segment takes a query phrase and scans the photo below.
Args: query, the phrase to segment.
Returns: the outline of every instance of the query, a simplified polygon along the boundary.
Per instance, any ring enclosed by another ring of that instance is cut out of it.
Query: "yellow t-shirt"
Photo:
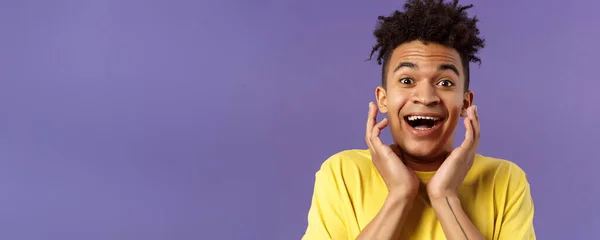
[[[312,240],[331,239],[336,240],[355,239],[380,210],[386,198],[388,192],[385,184],[372,162],[370,152],[366,150],[347,150],[336,154],[327,159],[316,174],[312,203],[308,215],[308,226],[302,240]],[[459,197],[464,210],[478,230],[489,240],[507,240],[536,239],[533,225],[534,207],[530,192],[530,187],[524,172],[520,167],[510,161],[476,155],[473,165],[459,189]],[[419,195],[415,201],[402,230],[402,239],[447,239],[433,209],[428,202],[425,189],[420,189]],[[416,172],[418,177],[424,184],[433,176],[435,172]]]

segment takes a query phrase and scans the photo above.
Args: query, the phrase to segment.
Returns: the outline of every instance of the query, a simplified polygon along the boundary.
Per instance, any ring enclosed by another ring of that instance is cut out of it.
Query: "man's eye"
[[[449,80],[443,80],[439,82],[438,85],[446,87],[450,87],[454,86],[454,83]]]
[[[400,83],[405,84],[412,84],[414,81],[410,78],[402,78],[401,80],[400,78]]]

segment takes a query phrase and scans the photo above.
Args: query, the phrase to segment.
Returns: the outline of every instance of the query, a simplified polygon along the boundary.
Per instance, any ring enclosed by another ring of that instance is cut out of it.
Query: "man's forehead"
[[[442,62],[456,64],[457,66],[461,64],[460,56],[457,51],[451,48],[446,47],[442,45],[431,43],[427,44],[417,43],[410,44],[405,44],[398,47],[394,50],[391,58],[392,62],[408,61],[412,60],[417,61],[438,62]]]

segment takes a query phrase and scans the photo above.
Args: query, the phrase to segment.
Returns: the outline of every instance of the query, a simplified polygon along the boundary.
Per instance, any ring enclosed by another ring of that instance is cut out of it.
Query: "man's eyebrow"
[[[410,62],[402,62],[395,68],[394,72],[395,72],[404,67],[411,68],[417,68],[419,67],[415,64]]]
[[[441,64],[438,69],[441,71],[451,70],[452,71],[458,76],[460,76],[460,74],[457,67],[453,64]],[[394,72],[404,67],[408,68],[412,68],[414,69],[418,68],[418,65],[414,64],[416,63],[408,62],[402,62],[395,68]]]
[[[442,64],[439,66],[439,70],[441,71],[450,70],[456,73],[457,76],[460,76],[458,69],[455,65],[451,64]]]

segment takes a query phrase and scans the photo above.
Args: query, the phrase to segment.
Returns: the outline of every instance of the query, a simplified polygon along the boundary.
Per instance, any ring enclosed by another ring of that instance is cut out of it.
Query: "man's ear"
[[[467,117],[467,108],[471,106],[473,104],[474,94],[472,91],[467,91],[463,96],[463,105],[461,109],[460,116],[464,118],[465,117]]]
[[[387,114],[388,111],[387,106],[387,94],[385,88],[381,86],[377,86],[375,95],[376,93],[377,104],[379,111],[383,114]]]

